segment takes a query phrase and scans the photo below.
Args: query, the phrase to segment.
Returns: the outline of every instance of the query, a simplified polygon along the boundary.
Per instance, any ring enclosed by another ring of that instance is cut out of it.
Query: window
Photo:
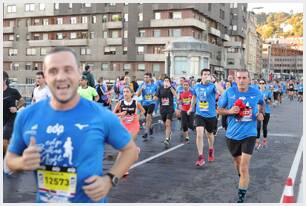
[[[42,56],[47,54],[47,49],[45,48],[41,48],[40,51],[40,55]]]
[[[237,31],[237,25],[233,25],[233,31]]]
[[[145,35],[145,30],[139,30],[139,35],[140,37],[144,37]]]
[[[69,8],[70,9],[71,9],[73,4],[71,3],[70,2],[68,6]]]
[[[116,6],[116,3],[111,3],[108,5],[112,6]]]
[[[124,64],[124,68],[122,69],[127,70],[131,70],[131,64]]]
[[[181,35],[181,29],[169,29],[169,36],[172,37],[180,37]]]
[[[115,55],[116,53],[116,48],[114,47],[104,47],[104,55]]]
[[[87,24],[88,22],[88,17],[86,16],[82,16],[82,22],[83,24]]]
[[[59,3],[55,3],[54,5],[54,9],[57,10],[59,10]]]
[[[128,13],[125,13],[124,16],[124,21],[127,22],[128,22]]]
[[[103,34],[103,38],[108,38],[107,31],[104,31]]]
[[[16,5],[8,5],[7,8],[7,12],[10,13],[16,13]]]
[[[35,9],[35,4],[25,4],[25,11],[27,12],[36,10]]]
[[[145,71],[145,64],[138,64],[138,71]]]
[[[91,7],[91,3],[85,3],[84,6],[88,8],[89,7]]]
[[[158,74],[160,71],[160,64],[153,64],[153,68],[152,73],[154,74]]]
[[[63,24],[63,18],[57,18],[57,24],[59,25]]]
[[[12,34],[10,35],[9,36],[9,41],[14,41],[14,35]]]
[[[116,29],[116,31],[112,31],[111,34],[111,38],[118,38],[119,37],[119,33]]]
[[[95,24],[96,22],[96,16],[92,16],[92,23]]]
[[[75,32],[71,32],[73,33],[70,33],[70,39],[76,39],[77,36]]]
[[[143,21],[143,13],[139,13],[138,18],[139,21]]]
[[[123,54],[127,54],[128,50],[129,49],[125,46],[124,48],[123,46]]]
[[[157,29],[153,30],[153,36],[156,37],[160,37],[160,30],[155,30]]]
[[[91,50],[88,48],[81,48],[81,55],[90,55],[91,54]]]
[[[25,66],[25,70],[31,70],[32,64],[31,63],[27,63]]]
[[[45,4],[44,3],[40,3],[39,5],[39,9],[40,11],[44,11],[45,9]]]
[[[56,35],[56,39],[59,40],[63,39],[63,34],[61,33],[57,33]]]
[[[189,67],[189,62],[188,57],[182,56],[176,56],[174,61],[174,74],[184,75],[188,74],[187,73],[186,69],[187,71]]]
[[[235,60],[232,58],[227,58],[227,64],[230,65],[234,65],[235,64]]]
[[[40,19],[34,19],[34,25],[40,25]]]
[[[107,15],[103,15],[102,18],[102,22],[107,22]]]
[[[17,56],[18,52],[18,50],[16,49],[9,49],[8,53],[10,53],[7,55],[12,56]]]
[[[70,20],[71,25],[72,24],[76,24],[77,22],[77,18],[75,17],[71,17]]]
[[[138,51],[137,49],[138,53],[139,54],[143,54],[144,52],[144,46],[138,46]]]
[[[115,14],[113,15],[112,16],[112,21],[121,21],[121,19],[120,15],[116,14]]]
[[[161,17],[161,13],[159,12],[155,12],[155,19],[160,19]]]
[[[27,76],[26,80],[26,84],[34,84],[36,80],[33,78],[28,78]]]
[[[15,71],[19,70],[19,64],[17,63],[12,63],[11,66],[11,70],[15,70]]]
[[[109,64],[107,63],[102,63],[101,66],[101,70],[104,71],[110,70],[109,69]]]
[[[182,17],[182,13],[180,12],[173,12],[173,17],[171,18],[176,19],[181,19]]]
[[[224,19],[225,14],[224,10],[220,9],[220,16],[218,16],[222,19]]]
[[[126,30],[124,30],[124,38],[128,38],[128,31]]]
[[[90,39],[94,39],[95,37],[94,32],[90,32]]]
[[[26,53],[27,56],[35,56],[36,54],[36,49],[34,48],[27,48]]]
[[[48,25],[48,19],[43,19],[43,25],[46,25],[44,26]]]

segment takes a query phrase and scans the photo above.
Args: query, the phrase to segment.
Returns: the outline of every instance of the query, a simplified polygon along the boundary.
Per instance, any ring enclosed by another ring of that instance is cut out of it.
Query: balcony
[[[34,47],[42,47],[59,46],[84,46],[88,45],[87,40],[88,39],[77,39],[75,40],[30,40],[29,42],[29,46]]]
[[[211,34],[216,36],[221,37],[221,32],[218,30],[212,27],[210,27],[209,32]]]
[[[14,33],[14,27],[10,26],[11,27],[3,27],[3,33]]]
[[[106,44],[109,45],[122,45],[122,38],[107,38],[106,40]]]
[[[174,37],[136,37],[135,44],[145,45],[158,44],[166,44],[171,41],[175,39]]]
[[[114,21],[112,22],[113,21],[104,23],[106,28],[109,29],[113,29],[122,28],[123,26],[121,21]]]
[[[241,42],[231,41],[227,41],[229,42],[225,42],[223,43],[224,47],[241,48],[242,47],[242,43]]]
[[[13,41],[3,41],[3,47],[6,48],[12,48],[13,46]]]
[[[151,61],[155,62],[153,61],[159,61],[157,62],[163,61],[163,63],[166,59],[165,54],[144,54],[144,61]]]
[[[223,40],[229,41],[230,40],[230,36],[226,34],[223,34],[222,37]]]
[[[203,30],[207,30],[207,26],[206,23],[205,23],[193,18],[189,18],[185,19],[167,19],[151,20],[150,24],[152,28],[153,27],[178,27],[187,26],[191,26],[199,28]]]
[[[79,30],[88,30],[88,24],[61,24],[59,25],[43,25],[29,26],[28,28],[28,32],[34,32],[51,31],[62,31]]]

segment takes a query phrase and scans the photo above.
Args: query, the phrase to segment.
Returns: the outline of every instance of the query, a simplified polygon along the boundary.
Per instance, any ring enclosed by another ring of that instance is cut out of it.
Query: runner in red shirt
[[[189,83],[188,81],[184,81],[183,86],[184,91],[180,93],[179,98],[179,102],[181,110],[181,126],[183,130],[183,135],[185,139],[186,142],[189,142],[189,138],[188,129],[193,129],[193,120],[194,112],[192,112],[188,114],[187,111],[190,109],[192,96],[193,96],[193,92],[190,90]]]

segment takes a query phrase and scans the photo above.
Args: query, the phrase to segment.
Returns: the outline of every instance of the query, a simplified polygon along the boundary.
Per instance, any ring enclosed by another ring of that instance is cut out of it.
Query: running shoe
[[[201,155],[197,158],[199,159],[197,160],[195,165],[198,166],[203,166],[205,164],[205,160],[203,155]]]
[[[129,174],[128,170],[123,176],[124,178],[128,176]]]
[[[260,142],[256,140],[255,146],[255,150],[259,151],[257,150],[259,150],[261,146]]]
[[[163,142],[165,146],[166,149],[170,147],[170,139],[166,138],[165,139]]]
[[[149,135],[152,135],[153,133],[153,128],[150,128],[149,133]]]
[[[188,136],[184,138],[184,142],[186,143],[189,143],[190,139]]]
[[[141,140],[146,141],[148,140],[148,134],[146,133],[142,136],[143,139]]]
[[[209,148],[208,161],[211,162],[215,160],[214,153],[214,148]]]
[[[262,144],[263,148],[267,147],[267,141],[265,137],[262,142]]]

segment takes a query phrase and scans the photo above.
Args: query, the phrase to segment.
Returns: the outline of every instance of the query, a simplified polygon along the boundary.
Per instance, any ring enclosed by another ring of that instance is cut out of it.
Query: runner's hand
[[[241,109],[237,106],[234,106],[228,111],[232,114],[238,114],[240,110]]]
[[[192,111],[192,109],[190,109],[187,111],[187,115],[191,115],[190,114]]]
[[[30,142],[30,143],[26,149],[24,151],[22,155],[22,169],[25,170],[35,170],[39,168],[40,166],[40,150],[38,146],[36,145],[36,141],[34,137],[31,137]]]
[[[258,121],[263,121],[264,119],[264,117],[262,113],[257,113],[257,115],[256,116]]]
[[[10,107],[9,109],[11,113],[16,113],[17,112],[17,108],[15,107]]]
[[[83,186],[83,189],[86,195],[92,200],[96,202],[100,200],[107,195],[112,186],[112,184],[110,178],[107,176],[102,176],[104,177],[98,176],[91,176],[85,180],[86,186]]]

